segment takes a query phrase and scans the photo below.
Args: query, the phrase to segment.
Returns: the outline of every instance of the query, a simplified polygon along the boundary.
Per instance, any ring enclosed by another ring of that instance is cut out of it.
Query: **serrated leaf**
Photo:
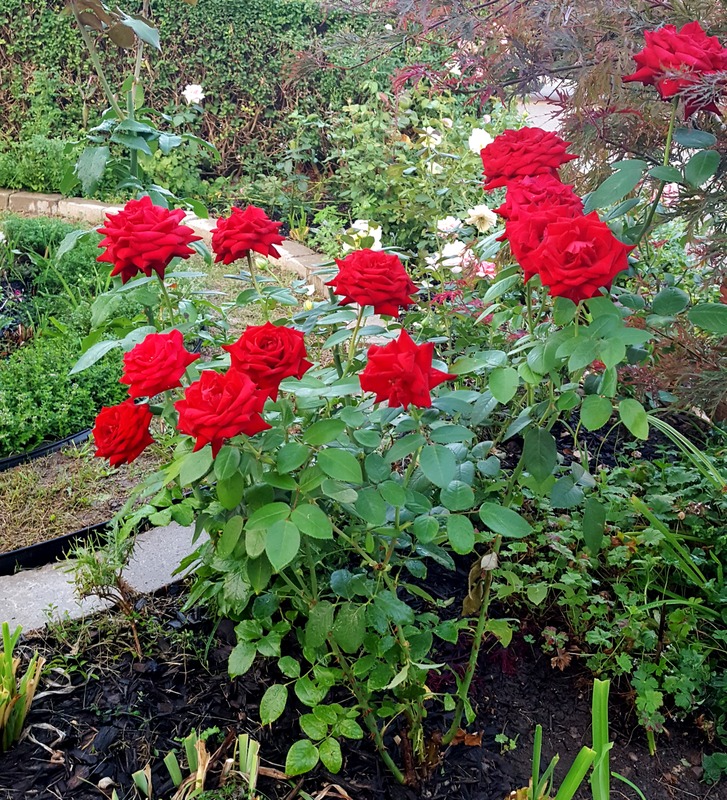
[[[278,572],[296,558],[300,548],[300,532],[294,523],[288,520],[280,520],[272,525],[266,534],[265,551],[269,561],[274,570]]]
[[[94,364],[98,361],[107,353],[114,349],[122,346],[120,341],[116,340],[103,340],[91,346],[78,360],[68,374],[73,375],[86,369]]]
[[[299,530],[312,538],[321,539],[332,539],[333,535],[332,524],[330,519],[317,505],[304,503],[295,508],[291,514],[291,520],[299,529]]]
[[[515,396],[519,385],[519,376],[516,370],[511,367],[499,367],[491,372],[489,377],[488,386],[489,390],[494,398],[501,403],[506,404]]]
[[[365,620],[365,610],[363,606],[350,603],[344,603],[339,608],[333,628],[333,637],[336,643],[345,653],[352,654],[358,651],[363,643],[366,631]]]
[[[689,311],[688,316],[689,320],[695,325],[707,331],[721,335],[727,335],[727,305],[718,303],[701,303],[696,305]]]
[[[488,502],[480,506],[479,515],[483,523],[494,532],[508,538],[522,538],[532,533],[532,527],[523,517],[512,509]]]
[[[360,484],[363,480],[361,466],[355,456],[348,451],[336,449],[327,449],[319,452],[317,458],[317,464],[326,475],[337,480],[348,483]]]
[[[635,159],[618,162],[615,166],[617,171],[606,179],[596,190],[589,195],[584,205],[584,214],[592,211],[612,204],[620,200],[632,191],[640,181],[647,166],[647,162]]]
[[[551,475],[557,464],[558,460],[556,443],[554,438],[550,432],[542,428],[531,427],[525,432],[522,458],[525,468],[538,482],[542,482]]]
[[[684,127],[678,127],[674,133],[674,140],[683,147],[690,148],[706,148],[714,146],[717,141],[716,137],[712,134],[708,132]]]
[[[319,754],[318,750],[309,740],[305,739],[294,743],[289,750],[286,758],[285,771],[287,775],[292,776],[300,775],[310,771],[315,768],[319,760]]]
[[[205,446],[201,450],[185,455],[182,460],[179,472],[180,483],[184,486],[188,486],[202,479],[209,471],[212,466],[213,460],[212,454],[210,446]]]
[[[260,720],[263,725],[267,725],[272,723],[280,717],[284,711],[288,698],[288,690],[286,686],[281,684],[272,684],[265,692],[260,702]]]
[[[584,398],[580,411],[580,415],[582,423],[587,430],[592,431],[598,430],[608,422],[613,412],[612,404],[610,400],[604,397],[597,395],[589,395]]]
[[[448,486],[454,478],[457,467],[456,460],[451,450],[441,445],[428,445],[422,449],[419,459],[419,465],[426,478],[435,485],[441,488]]]

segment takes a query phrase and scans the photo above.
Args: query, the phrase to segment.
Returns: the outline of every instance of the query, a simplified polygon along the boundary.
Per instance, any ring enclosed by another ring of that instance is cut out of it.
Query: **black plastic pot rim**
[[[88,526],[52,539],[4,553],[0,553],[0,576],[11,575],[21,569],[29,569],[44,566],[57,560],[66,554],[72,546],[86,542],[95,535],[106,532],[110,525],[110,520]]]
[[[20,465],[55,453],[70,445],[81,444],[89,439],[91,432],[91,428],[88,428],[59,440],[47,443],[31,451],[19,454],[13,455],[0,459],[0,473]]]

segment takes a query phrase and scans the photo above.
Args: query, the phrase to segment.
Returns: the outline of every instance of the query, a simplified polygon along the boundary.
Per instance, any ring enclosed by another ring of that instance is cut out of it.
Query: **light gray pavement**
[[[20,624],[25,632],[41,628],[51,620],[67,618],[76,619],[107,608],[110,604],[93,597],[80,602],[75,595],[72,574],[67,570],[73,562],[63,561],[36,569],[19,572],[11,576],[0,576],[0,623],[7,621],[12,628]],[[123,575],[129,584],[138,593],[152,592],[162,588],[180,578],[172,575],[184,558],[198,546],[192,543],[193,528],[172,523],[168,526],[153,529],[138,535],[133,557]]]

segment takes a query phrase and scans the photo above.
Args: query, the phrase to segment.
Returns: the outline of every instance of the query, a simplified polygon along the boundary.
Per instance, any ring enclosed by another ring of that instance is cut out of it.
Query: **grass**
[[[129,497],[133,489],[142,478],[156,469],[166,455],[162,447],[150,447],[135,463],[112,469],[106,461],[94,457],[92,443],[86,443],[6,471],[0,478],[0,553],[32,545],[110,519]]]

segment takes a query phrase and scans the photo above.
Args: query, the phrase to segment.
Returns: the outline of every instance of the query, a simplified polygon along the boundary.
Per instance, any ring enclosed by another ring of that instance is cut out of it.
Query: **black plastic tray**
[[[47,443],[33,450],[28,452],[10,456],[0,459],[0,473],[17,466],[54,453],[59,451],[65,447],[72,444],[79,444],[85,442],[89,437],[91,433],[91,427],[57,441]]]

